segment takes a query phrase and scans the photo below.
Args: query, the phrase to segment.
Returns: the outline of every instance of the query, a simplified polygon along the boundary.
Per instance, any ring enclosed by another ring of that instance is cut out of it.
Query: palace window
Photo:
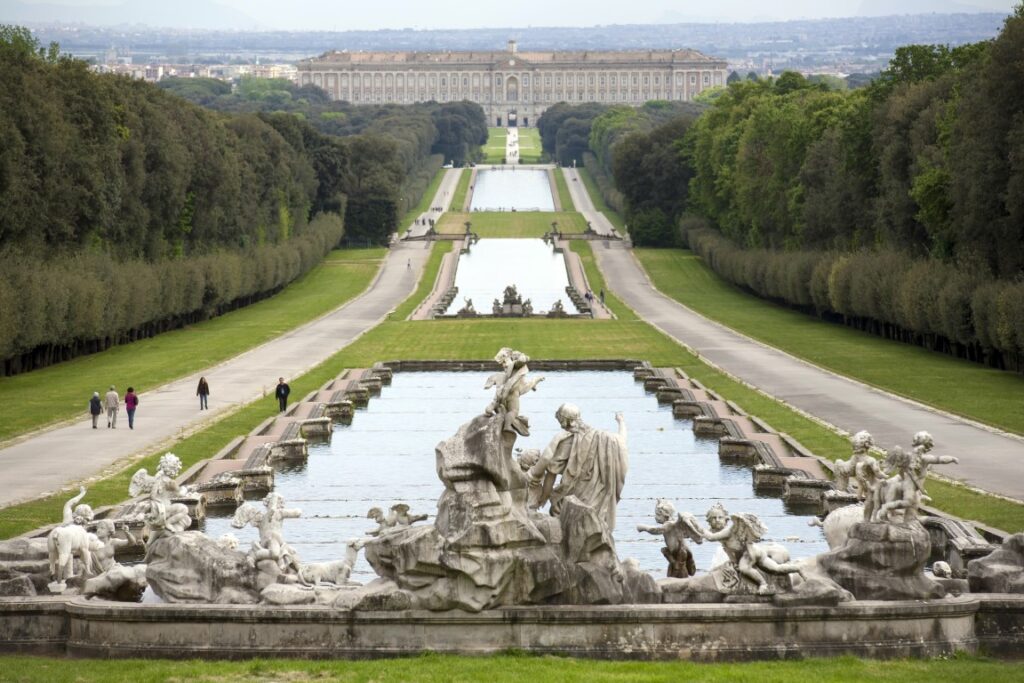
[[[523,85],[525,86],[529,85],[530,81],[529,75],[523,75],[522,80]]]
[[[710,77],[708,74],[704,74],[703,79],[703,84],[705,85],[709,85],[710,83]]]
[[[690,77],[690,84],[692,85],[696,85],[696,76],[695,74],[691,74]]]

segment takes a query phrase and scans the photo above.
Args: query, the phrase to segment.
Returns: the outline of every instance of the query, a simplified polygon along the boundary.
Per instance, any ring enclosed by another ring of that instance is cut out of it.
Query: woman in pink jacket
[[[136,409],[139,403],[138,397],[133,388],[129,387],[124,397],[124,401],[130,429],[134,429],[134,417]]]

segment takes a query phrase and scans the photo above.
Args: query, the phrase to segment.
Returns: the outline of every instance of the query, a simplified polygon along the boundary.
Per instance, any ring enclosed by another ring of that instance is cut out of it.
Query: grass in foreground
[[[439,187],[445,175],[446,170],[442,168],[437,171],[423,194],[420,201],[416,206],[409,209],[399,223],[399,231],[404,235],[411,226],[413,220],[430,209]]]
[[[622,236],[627,233],[625,222],[622,217],[608,206],[605,201],[599,190],[596,182],[588,170],[584,166],[577,169],[587,191],[596,210],[604,214]]]
[[[449,206],[450,211],[462,212],[465,207],[470,181],[473,174],[472,169],[462,169],[460,172],[460,177],[453,194],[452,200]]]
[[[838,373],[937,408],[1024,435],[1024,376],[956,359],[917,347],[883,339],[776,305],[746,293],[728,283],[708,268],[700,258],[688,251],[676,249],[662,250],[638,249],[634,251],[658,288],[667,295],[707,317],[758,340]]]
[[[709,664],[688,662],[602,661],[550,656],[507,655],[465,656],[427,654],[415,657],[358,661],[311,661],[275,659],[246,661],[108,660],[77,659],[71,666],[66,659],[22,656],[0,656],[1,679],[14,682],[137,681],[180,680],[223,683],[235,681],[272,680],[295,682],[333,680],[357,682],[416,681],[557,681],[568,683],[635,681],[730,681],[766,683],[786,683],[796,680],[907,682],[930,680],[984,680],[988,683],[1020,680],[1019,663],[962,655],[944,659],[878,661],[846,657],[792,661]]]
[[[86,415],[88,399],[95,390],[102,392],[113,383],[122,395],[128,385],[141,393],[178,378],[222,362],[336,308],[364,290],[378,271],[385,249],[334,250],[318,266],[273,297],[208,321],[32,372],[0,379],[0,405],[4,406],[0,429],[1,441],[59,421]]]
[[[581,214],[574,212],[528,212],[524,211],[506,212],[484,212],[451,212],[444,214],[437,228],[438,232],[449,233],[464,233],[467,220],[472,224],[472,231],[483,237],[539,238],[551,230],[553,222],[557,222],[559,231],[564,232],[584,232],[587,225]]]
[[[575,206],[570,193],[565,176],[561,168],[556,167],[553,171],[559,199],[562,211],[575,211]]]

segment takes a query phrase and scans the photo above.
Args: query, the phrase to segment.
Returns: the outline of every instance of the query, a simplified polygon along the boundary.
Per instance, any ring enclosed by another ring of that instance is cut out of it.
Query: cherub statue
[[[180,459],[172,453],[167,453],[160,458],[157,470],[151,477],[145,468],[139,469],[132,477],[129,487],[129,495],[135,497],[143,493],[149,493],[149,506],[146,516],[146,523],[151,531],[177,533],[189,528],[192,521],[186,505],[172,502],[174,497],[180,497],[188,494],[187,487],[178,484],[176,478],[180,473],[182,465]]]
[[[531,299],[528,298],[522,302],[522,312],[524,316],[529,316],[533,315],[533,307]]]
[[[297,509],[288,509],[284,507],[284,499],[279,493],[271,492],[263,499],[263,507],[255,503],[245,503],[237,509],[231,523],[233,527],[241,529],[250,524],[259,530],[260,540],[254,544],[250,553],[250,559],[254,564],[263,560],[274,560],[282,572],[299,572],[299,563],[295,551],[285,541],[283,535],[283,523],[284,519],[301,517],[301,511]]]
[[[800,573],[800,569],[796,564],[789,562],[789,555],[782,546],[758,544],[768,530],[755,514],[744,513],[730,515],[719,502],[708,510],[706,517],[711,532],[701,529],[701,533],[706,540],[720,542],[731,563],[741,575],[757,585],[758,594],[765,595],[771,593],[771,589],[761,570],[774,574]],[[727,524],[731,516],[732,524]]]
[[[377,537],[401,527],[407,527],[419,521],[423,521],[428,518],[428,514],[409,515],[410,508],[408,504],[399,501],[391,507],[386,517],[380,507],[373,507],[368,511],[367,518],[376,521],[378,525],[377,529],[367,532],[368,536]]]
[[[926,431],[918,431],[913,438],[913,453],[912,468],[918,482],[923,485],[931,465],[954,464],[959,464],[958,458],[951,456],[938,456],[930,453],[934,445],[933,437]]]
[[[850,460],[837,460],[835,474],[836,490],[843,492],[856,492],[862,499],[867,497],[877,481],[885,475],[878,462],[869,452],[874,445],[872,435],[866,431],[860,431],[853,436],[852,441],[853,451]]]
[[[520,396],[535,389],[538,384],[544,380],[543,376],[527,380],[529,358],[526,354],[504,346],[493,359],[502,366],[502,371],[491,375],[485,383],[484,388],[496,387],[494,398],[485,410],[485,415],[493,415],[497,413],[504,413],[503,432],[509,433],[513,432],[523,436],[529,436],[528,420],[520,415]]]
[[[880,522],[910,522],[917,519],[917,511],[922,501],[931,500],[924,492],[923,483],[918,478],[914,470],[915,457],[898,446],[894,446],[888,453],[885,462],[885,467],[891,476],[880,480],[873,489],[869,501],[865,502],[864,517],[865,521]],[[897,511],[902,511],[902,519],[897,515]]]
[[[402,501],[393,505],[390,510],[389,518],[394,520],[393,526],[410,526],[416,522],[421,521],[425,521],[430,516],[427,514],[422,514],[414,515],[410,514],[410,506]]]
[[[668,563],[667,577],[672,578],[688,578],[696,573],[695,561],[686,541],[688,539],[700,544],[704,541],[699,525],[691,513],[677,513],[672,503],[666,499],[658,498],[655,507],[655,518],[657,526],[637,525],[638,532],[664,536],[665,546],[661,550]]]

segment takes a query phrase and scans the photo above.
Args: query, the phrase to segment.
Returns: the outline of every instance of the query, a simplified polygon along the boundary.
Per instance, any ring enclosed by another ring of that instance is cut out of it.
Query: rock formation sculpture
[[[436,447],[437,472],[445,487],[433,526],[383,527],[364,543],[366,558],[381,579],[362,588],[338,595],[338,606],[356,609],[459,608],[473,611],[493,607],[527,604],[616,604],[631,599],[657,601],[658,588],[647,574],[621,569],[606,519],[614,520],[614,507],[625,472],[625,437],[582,428],[577,411],[561,411],[572,431],[560,436],[553,448],[580,485],[561,492],[557,518],[528,509],[528,471],[553,461],[532,454],[520,463],[512,455],[515,438],[528,433],[528,421],[520,411],[519,397],[537,386],[538,379],[529,378],[526,354],[503,348],[495,358],[503,368],[487,382],[498,389],[488,408]],[[612,509],[599,510],[573,493],[588,492],[581,477],[591,475],[613,486],[593,498]],[[607,471],[613,460],[617,469]]]
[[[677,513],[673,504],[666,499],[658,498],[655,508],[655,519],[658,526],[638,525],[638,532],[664,536],[665,544],[661,551],[668,562],[667,577],[672,578],[686,578],[696,573],[696,567],[692,553],[686,543],[687,539],[699,544],[704,540],[695,517],[689,513]]]

